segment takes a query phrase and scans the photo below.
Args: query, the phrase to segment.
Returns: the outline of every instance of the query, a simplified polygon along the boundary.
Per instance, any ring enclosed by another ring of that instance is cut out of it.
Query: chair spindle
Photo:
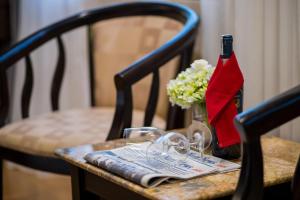
[[[116,110],[114,116],[113,123],[112,123],[110,131],[106,140],[110,140],[115,139],[122,138],[122,130],[125,128],[131,127],[132,119],[132,91],[131,87],[125,87],[127,88],[118,89],[117,92],[117,97],[118,101],[116,103]]]
[[[180,128],[184,127],[184,115],[185,111],[179,107],[180,106],[174,105],[174,106],[169,103],[167,122],[167,126],[166,129],[169,130],[173,129]],[[191,44],[188,48],[184,49],[180,55],[180,60],[178,64],[180,66],[178,66],[176,74],[177,74],[184,70],[189,66],[192,56],[193,49],[194,45],[194,43],[191,43]]]
[[[258,138],[247,143],[243,143],[243,154],[242,161],[243,163],[240,174],[244,178],[240,178],[238,185],[236,189],[236,193],[232,199],[235,200],[250,200],[255,199],[259,200],[263,198],[263,190],[264,184],[263,175],[264,173],[263,168],[263,164],[262,149],[261,145],[260,138]]]
[[[132,94],[132,90],[131,86],[125,88],[124,97],[125,108],[123,116],[124,120],[124,125],[121,130],[125,128],[127,128],[131,127],[132,123],[132,115],[133,107]]]
[[[34,83],[33,74],[32,62],[29,54],[25,58],[25,79],[22,92],[21,103],[21,112],[22,118],[28,118],[29,116],[30,102],[32,94],[33,86]]]
[[[95,106],[95,74],[94,51],[94,36],[93,31],[91,25],[88,25],[88,32],[87,36],[88,42],[88,49],[87,49],[89,57],[88,56],[89,62],[89,68],[90,92],[90,96],[91,106]]]
[[[8,85],[7,78],[6,69],[1,66],[0,71],[0,127],[4,126],[6,122],[8,114],[9,102],[9,96]]]
[[[150,94],[149,96],[147,105],[144,118],[144,126],[151,126],[152,122],[155,112],[157,105],[158,98],[159,94],[159,88],[160,82],[159,75],[159,71],[157,68],[153,73],[152,81],[151,85]]]
[[[62,83],[65,70],[65,64],[66,60],[65,57],[65,51],[63,42],[60,36],[58,36],[57,39],[58,48],[59,52],[58,59],[54,75],[52,82],[51,93],[51,102],[52,110],[55,111],[59,109],[59,99],[60,91]]]

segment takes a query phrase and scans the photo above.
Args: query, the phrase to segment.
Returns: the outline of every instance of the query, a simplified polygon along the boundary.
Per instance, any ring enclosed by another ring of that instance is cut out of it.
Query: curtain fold
[[[245,109],[255,106],[262,101],[272,97],[300,83],[300,2],[299,0],[291,0],[287,1],[281,0],[254,0],[250,1],[244,0],[226,0],[222,1],[216,0],[200,0],[202,21],[200,34],[201,42],[202,57],[208,59],[212,64],[216,64],[220,49],[220,44],[219,37],[223,34],[232,34],[234,37],[234,48],[240,65],[245,76],[244,93],[244,105]],[[284,138],[300,141],[300,135],[296,133],[300,133],[300,120],[297,119],[273,131],[274,134]]]

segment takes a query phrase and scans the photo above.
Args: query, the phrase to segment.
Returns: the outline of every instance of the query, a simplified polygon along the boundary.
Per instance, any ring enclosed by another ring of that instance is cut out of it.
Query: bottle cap
[[[229,58],[233,50],[232,43],[233,43],[233,39],[232,35],[228,34],[224,35],[222,35],[221,38],[221,58]]]

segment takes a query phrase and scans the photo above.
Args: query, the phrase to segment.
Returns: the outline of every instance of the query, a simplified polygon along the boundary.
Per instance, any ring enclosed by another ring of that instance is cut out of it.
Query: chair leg
[[[3,169],[3,160],[4,159],[0,158],[0,200],[4,199],[3,198],[3,172],[4,174]]]
[[[300,194],[299,190],[300,184],[300,156],[299,156],[296,167],[293,178],[292,183],[292,187],[293,199],[300,199]]]

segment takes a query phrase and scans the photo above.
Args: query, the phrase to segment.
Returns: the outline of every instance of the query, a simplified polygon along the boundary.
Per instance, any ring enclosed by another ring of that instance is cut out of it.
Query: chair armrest
[[[257,106],[242,113],[236,116],[235,120],[235,124],[241,135],[242,139],[246,142],[250,140],[254,139],[275,128],[295,118],[300,115],[300,85],[299,85],[273,98],[262,103]]]

